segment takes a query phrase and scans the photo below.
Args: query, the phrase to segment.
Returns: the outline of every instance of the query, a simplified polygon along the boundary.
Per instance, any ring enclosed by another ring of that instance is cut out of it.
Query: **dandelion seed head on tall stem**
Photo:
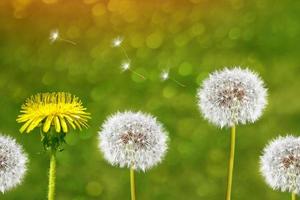
[[[261,173],[265,179],[266,183],[275,190],[279,190],[283,192],[290,192],[300,194],[300,138],[292,136],[287,136],[285,137],[279,137],[269,143],[263,150],[263,154],[260,158],[260,169]]]
[[[10,137],[1,135],[0,138],[0,191],[3,193],[15,187],[21,183],[24,177],[27,170],[27,164],[28,160],[27,156],[20,145],[16,143],[16,141]]]
[[[267,104],[267,90],[261,78],[255,73],[247,69],[242,69],[238,67],[230,69],[226,68],[221,71],[217,71],[209,75],[209,78],[205,79],[201,87],[198,91],[198,105],[205,119],[220,127],[229,127],[240,124],[253,123],[261,116],[263,111]]]
[[[168,137],[162,125],[153,116],[139,112],[135,112],[127,111],[129,112],[117,113],[107,119],[99,133],[99,148],[103,153],[106,160],[113,165],[116,165],[122,167],[134,168],[136,170],[140,170],[144,171],[149,169],[161,162],[166,153]]]

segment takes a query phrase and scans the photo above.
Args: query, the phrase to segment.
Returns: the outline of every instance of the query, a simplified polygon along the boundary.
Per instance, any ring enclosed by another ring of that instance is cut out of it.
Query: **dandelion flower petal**
[[[48,116],[44,124],[43,130],[44,132],[48,132],[51,126],[52,121],[54,117],[55,116],[52,115]]]
[[[59,92],[55,93],[43,93],[35,95],[27,99],[25,103],[22,107],[21,113],[18,118],[16,122],[24,123],[20,130],[21,133],[26,131],[28,133],[40,125],[42,126],[43,132],[48,132],[52,125],[57,133],[62,131],[66,134],[69,130],[69,126],[74,129],[79,128],[81,131],[81,127],[87,127],[87,122],[90,118],[90,114],[86,112],[86,108],[83,107],[81,102],[78,97],[72,96],[70,93]]]

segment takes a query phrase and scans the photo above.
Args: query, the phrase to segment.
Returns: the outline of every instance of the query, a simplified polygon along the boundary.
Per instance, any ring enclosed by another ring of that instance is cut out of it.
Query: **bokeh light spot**
[[[174,97],[174,96],[176,93],[176,89],[175,88],[170,86],[166,86],[163,90],[163,96],[166,98],[170,98]]]
[[[183,62],[179,67],[178,72],[180,75],[185,76],[190,75],[192,73],[192,69],[193,69],[191,64],[188,62]]]
[[[160,47],[163,41],[163,33],[159,31],[155,32],[151,34],[147,37],[146,42],[147,46],[152,49],[155,49]]]
[[[135,48],[138,48],[143,46],[144,44],[144,38],[142,34],[138,33],[131,33],[129,37],[131,46]]]
[[[94,5],[92,9],[92,14],[95,16],[101,16],[105,14],[106,14],[106,9],[105,5],[101,3],[98,3]]]
[[[125,22],[132,23],[137,20],[139,15],[137,11],[135,10],[131,10],[129,11],[125,14],[124,15],[124,19],[127,21]]]
[[[186,34],[181,33],[177,35],[174,41],[176,46],[181,47],[185,45],[189,42],[190,39],[188,35]]]
[[[205,31],[205,26],[201,23],[196,23],[190,28],[189,32],[192,37],[200,35],[204,33]]]
[[[89,182],[86,186],[86,191],[89,196],[95,196],[93,197],[100,196],[102,194],[103,190],[103,188],[100,183],[99,183],[95,181],[93,181]]]

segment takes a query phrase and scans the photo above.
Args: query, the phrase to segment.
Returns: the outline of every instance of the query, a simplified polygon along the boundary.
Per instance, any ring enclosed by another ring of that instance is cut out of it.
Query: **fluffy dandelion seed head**
[[[284,192],[288,191],[289,192],[300,193],[300,137],[287,136],[285,137],[280,137],[272,141],[267,145],[263,151],[263,154],[260,158],[260,170],[266,181],[269,186],[276,190],[280,190]]]
[[[162,81],[164,81],[168,79],[169,77],[169,72],[167,70],[163,70],[165,71],[162,71],[161,76]]]
[[[59,35],[59,31],[58,30],[54,30],[50,32],[50,37],[49,38],[52,43],[58,40],[60,36]]]
[[[125,61],[127,62],[123,62],[121,65],[121,67],[122,71],[126,71],[130,69],[131,65],[129,61]]]
[[[3,193],[13,188],[21,183],[25,174],[27,169],[26,165],[28,160],[26,155],[23,151],[22,147],[18,144],[17,144],[15,140],[9,137],[1,135],[0,138],[0,191]]]
[[[147,170],[161,162],[166,153],[168,136],[161,124],[156,119],[150,115],[139,112],[132,112],[128,112],[118,113],[108,118],[102,127],[102,129],[99,133],[99,148],[103,153],[106,160],[113,165],[116,165],[122,167],[132,167],[137,170]]]
[[[69,93],[58,92],[56,93],[42,93],[32,96],[26,100],[25,104],[23,104],[21,109],[21,113],[18,117],[17,122],[24,123],[20,130],[21,134],[25,131],[28,133],[38,126],[42,126],[43,132],[48,132],[51,126],[54,126],[56,132],[61,132],[61,130],[66,134],[71,126],[74,129],[79,128],[80,130],[84,127],[88,127],[87,122],[90,117],[90,114],[86,112],[86,108],[83,107],[81,102],[78,97],[74,96]]]
[[[114,47],[118,47],[121,46],[124,39],[122,37],[118,36],[119,37],[114,38],[112,42],[112,46]]]
[[[230,69],[226,68],[224,70],[215,72],[208,77],[203,83],[202,87],[198,91],[198,101],[199,107],[205,119],[209,120],[212,123],[220,127],[230,127],[239,124],[253,123],[260,117],[267,103],[266,96],[267,98],[267,90],[264,86],[263,82],[257,74],[247,69],[235,68]]]

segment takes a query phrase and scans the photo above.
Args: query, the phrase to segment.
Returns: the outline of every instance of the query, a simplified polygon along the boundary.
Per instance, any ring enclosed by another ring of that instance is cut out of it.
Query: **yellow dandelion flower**
[[[24,123],[20,130],[21,133],[25,132],[29,133],[35,128],[41,125],[44,133],[48,132],[51,126],[54,126],[56,132],[61,132],[61,130],[66,134],[71,126],[74,129],[79,128],[80,130],[84,127],[88,127],[87,122],[90,117],[90,113],[86,113],[86,108],[83,107],[81,102],[78,97],[74,96],[69,93],[59,92],[55,93],[40,93],[30,97],[26,101],[21,108],[21,114],[18,116],[17,121],[19,123]]]

